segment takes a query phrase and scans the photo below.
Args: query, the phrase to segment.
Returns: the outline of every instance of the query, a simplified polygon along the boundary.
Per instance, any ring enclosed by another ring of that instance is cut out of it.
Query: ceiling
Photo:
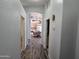
[[[39,6],[44,5],[50,0],[21,0],[22,5],[25,6]]]

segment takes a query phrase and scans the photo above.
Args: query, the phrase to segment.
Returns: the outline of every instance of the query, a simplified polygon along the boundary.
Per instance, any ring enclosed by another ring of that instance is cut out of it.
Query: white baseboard
[[[49,55],[48,58],[49,59],[51,59]]]

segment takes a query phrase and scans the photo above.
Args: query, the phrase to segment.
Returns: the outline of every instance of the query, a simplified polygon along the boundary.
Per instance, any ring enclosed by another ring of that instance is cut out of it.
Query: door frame
[[[25,49],[25,18],[22,16],[20,16],[20,32],[19,30],[20,34],[20,40],[19,40],[20,42],[19,47],[20,45],[20,49],[21,51]]]
[[[49,41],[50,29],[50,19],[47,19],[46,22],[46,49],[50,48],[49,47]]]

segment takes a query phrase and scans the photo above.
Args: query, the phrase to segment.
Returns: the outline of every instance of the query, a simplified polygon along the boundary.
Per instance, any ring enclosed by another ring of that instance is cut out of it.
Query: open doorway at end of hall
[[[35,38],[39,39],[40,37],[39,43],[40,42],[43,43],[42,40],[43,42],[42,37],[42,23],[43,17],[41,13],[35,12],[31,12],[30,18],[31,24],[31,39],[34,38]]]

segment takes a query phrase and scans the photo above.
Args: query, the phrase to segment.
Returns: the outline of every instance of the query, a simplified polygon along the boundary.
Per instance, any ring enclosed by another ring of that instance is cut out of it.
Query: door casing
[[[20,16],[20,49],[21,51],[24,50],[25,46],[25,18],[22,16]]]

